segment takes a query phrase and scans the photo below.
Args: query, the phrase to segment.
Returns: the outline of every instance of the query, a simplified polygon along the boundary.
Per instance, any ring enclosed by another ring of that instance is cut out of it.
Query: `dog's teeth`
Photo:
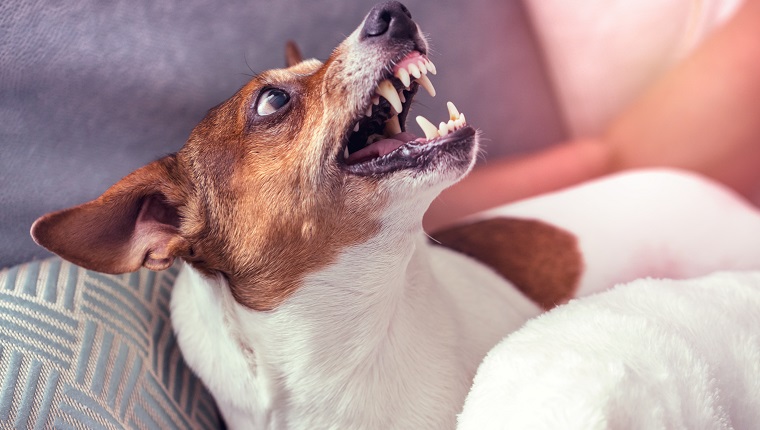
[[[421,75],[420,69],[416,65],[412,63],[407,66],[408,72],[415,78],[419,79]]]
[[[360,122],[357,122],[354,127],[353,130],[354,132],[358,132],[360,124],[358,123]]]
[[[377,94],[385,98],[391,105],[396,112],[401,112],[403,108],[399,97],[393,85],[390,81],[386,79],[380,82],[376,90]]]
[[[380,100],[379,96],[373,96],[372,99],[372,104],[375,105],[379,105]]]
[[[441,137],[443,137],[447,135],[448,134],[448,130],[447,123],[443,122],[442,121],[439,125],[438,132]]]
[[[343,153],[344,159],[348,159],[350,155],[349,150],[347,145],[344,149]]]
[[[418,62],[417,65],[422,75],[427,74],[428,71],[426,66],[425,65],[424,60],[422,60]]]
[[[447,106],[450,117],[450,119],[455,120],[459,117],[460,113],[459,112],[453,103],[449,101],[448,103],[447,101]]]
[[[385,122],[385,126],[384,133],[386,137],[391,137],[397,134],[401,133],[401,129],[399,121],[398,116],[394,116]]]
[[[465,116],[462,112],[459,117],[460,120],[462,125],[466,125],[467,123],[465,117]]]
[[[372,105],[369,105],[365,113],[366,118],[367,117],[371,117],[372,115]]]
[[[429,59],[427,60],[427,64],[426,66],[428,71],[434,75],[438,74],[437,73],[435,65]]]
[[[405,97],[403,93],[403,90],[400,90],[398,93],[400,101],[403,103],[407,102],[406,101]]]
[[[438,130],[434,124],[433,124],[423,116],[417,116],[416,119],[417,122],[423,131],[425,135],[427,140],[433,139],[439,137]]]
[[[402,83],[404,86],[408,88],[411,83],[411,80],[409,74],[407,70],[403,68],[399,68],[395,75]]]
[[[417,80],[417,81],[433,98],[436,94],[435,89],[430,81],[427,77],[426,75],[421,75]]]

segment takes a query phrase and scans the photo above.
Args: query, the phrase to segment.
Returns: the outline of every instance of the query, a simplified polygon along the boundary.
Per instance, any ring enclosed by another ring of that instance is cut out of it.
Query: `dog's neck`
[[[405,218],[390,214],[383,222],[395,224],[367,242],[347,249],[329,266],[308,276],[299,291],[273,312],[255,312],[236,303],[222,279],[204,278],[188,266],[179,281],[174,294],[172,315],[183,351],[198,351],[187,355],[191,366],[206,380],[219,385],[209,387],[223,405],[237,405],[238,410],[222,410],[227,421],[254,422],[274,427],[293,426],[356,428],[370,424],[387,429],[393,420],[427,427],[439,420],[451,427],[454,416],[425,416],[425,399],[433,403],[427,411],[441,410],[440,400],[433,393],[456,391],[465,394],[472,375],[463,374],[456,354],[457,332],[456,319],[450,317],[451,298],[438,288],[428,261],[426,239],[417,220],[410,220],[407,211]],[[188,303],[210,304],[209,308],[187,309]]]

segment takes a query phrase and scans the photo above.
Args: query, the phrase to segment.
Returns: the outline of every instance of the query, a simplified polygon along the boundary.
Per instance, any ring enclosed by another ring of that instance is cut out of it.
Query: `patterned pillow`
[[[0,428],[34,429],[49,428],[132,428],[165,429],[174,428],[213,429],[222,427],[212,397],[183,361],[170,325],[169,312],[170,291],[178,271],[177,266],[158,274],[145,270],[118,276],[106,275],[86,270],[56,258],[12,267],[0,272]]]

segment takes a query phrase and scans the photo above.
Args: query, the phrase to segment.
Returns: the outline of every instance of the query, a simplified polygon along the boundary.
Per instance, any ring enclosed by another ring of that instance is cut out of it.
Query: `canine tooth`
[[[446,123],[445,122],[441,122],[439,126],[438,131],[439,135],[442,137],[446,136],[448,133],[448,128]]]
[[[348,146],[346,146],[343,153],[344,159],[348,159],[350,155],[349,151]]]
[[[421,75],[417,80],[418,83],[427,90],[428,93],[434,98],[436,94],[435,89],[430,81],[427,77],[426,75]]]
[[[402,104],[395,89],[393,85],[388,79],[381,81],[376,90],[376,93],[385,98],[389,102],[396,112],[401,112],[403,108],[402,109]]]
[[[405,97],[403,93],[403,90],[400,90],[398,93],[400,101],[403,103],[407,102],[406,101]]]
[[[421,74],[420,70],[416,65],[412,63],[407,66],[407,68],[410,74],[414,77],[418,79],[420,78]]]
[[[396,74],[396,77],[401,81],[404,86],[408,88],[411,83],[411,80],[409,74],[407,70],[403,68],[399,68],[399,69]]]
[[[423,60],[418,62],[417,65],[422,75],[423,74],[427,74],[427,70],[428,71]]]
[[[453,103],[449,101],[448,103],[447,101],[447,106],[450,117],[450,119],[455,120],[459,117],[460,113],[459,112]]]
[[[387,137],[391,137],[397,134],[401,133],[401,129],[399,121],[398,116],[394,116],[386,121],[385,126],[384,133]]]
[[[462,124],[463,125],[467,124],[465,117],[466,116],[462,113],[461,112],[459,119],[461,120]]]
[[[438,74],[437,73],[435,65],[428,59],[427,62],[427,67],[428,71],[434,75]]]
[[[374,105],[378,105],[380,101],[380,100],[379,96],[373,96],[372,99],[372,104]]]
[[[357,122],[354,127],[353,130],[354,132],[358,132],[360,124],[358,123],[360,122]]]
[[[439,137],[438,130],[429,120],[422,116],[417,116],[416,119],[417,122],[422,129],[425,134],[427,141],[434,138]]]

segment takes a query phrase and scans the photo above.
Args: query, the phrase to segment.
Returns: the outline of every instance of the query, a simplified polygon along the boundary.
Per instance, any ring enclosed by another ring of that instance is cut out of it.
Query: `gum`
[[[428,59],[418,51],[414,51],[408,55],[398,63],[394,66],[393,72],[395,73],[402,68],[406,69],[409,64],[417,64],[421,61],[425,61]]]

